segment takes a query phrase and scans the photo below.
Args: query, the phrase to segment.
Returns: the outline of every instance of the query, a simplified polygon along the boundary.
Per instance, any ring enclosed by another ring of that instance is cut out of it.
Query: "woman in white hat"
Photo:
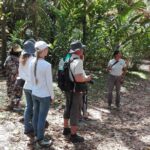
[[[35,43],[36,54],[36,58],[31,64],[31,76],[32,86],[32,90],[33,108],[34,106],[33,115],[33,123],[34,133],[36,137],[37,141],[38,144],[42,146],[50,146],[52,143],[52,141],[48,140],[47,141],[44,137],[44,131],[46,118],[49,110],[51,101],[54,99],[54,95],[52,83],[53,83],[52,78],[52,73],[51,64],[44,60],[45,56],[47,56],[48,52],[48,46],[46,42],[42,41],[39,41]]]

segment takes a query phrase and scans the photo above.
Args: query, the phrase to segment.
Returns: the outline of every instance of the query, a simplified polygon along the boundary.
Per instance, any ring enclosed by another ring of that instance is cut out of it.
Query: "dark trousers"
[[[121,81],[121,76],[117,76],[109,75],[108,78],[108,105],[110,106],[112,103],[113,93],[112,95],[114,87],[116,87],[116,106],[119,107],[120,103],[120,92],[121,84],[120,79]]]

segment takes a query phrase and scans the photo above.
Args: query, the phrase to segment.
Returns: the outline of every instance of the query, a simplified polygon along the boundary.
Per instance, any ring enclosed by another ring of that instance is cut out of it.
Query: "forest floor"
[[[32,145],[32,138],[24,135],[23,131],[24,127],[20,120],[23,116],[23,112],[19,113],[7,110],[6,107],[8,103],[6,92],[6,83],[5,78],[1,77],[0,80],[0,150],[66,150],[150,150],[150,74],[145,71],[130,71],[127,75],[125,82],[121,89],[121,110],[117,111],[114,106],[111,111],[107,109],[106,88],[107,75],[103,73],[99,72],[94,72],[93,76],[95,81],[93,85],[89,85],[88,99],[89,101],[88,109],[90,120],[84,120],[79,123],[79,132],[85,139],[84,143],[73,144],[66,138],[62,135],[63,125],[63,114],[65,99],[63,93],[61,93],[56,84],[54,84],[55,90],[55,102],[52,106],[49,112],[48,117],[49,126],[46,130],[46,136],[52,138],[53,142],[52,147],[48,148],[41,148],[36,145]],[[23,97],[22,107],[24,108],[24,99]]]

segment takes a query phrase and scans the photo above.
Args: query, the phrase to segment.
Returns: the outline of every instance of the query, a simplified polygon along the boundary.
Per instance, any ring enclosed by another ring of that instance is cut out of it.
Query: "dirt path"
[[[59,93],[57,87],[55,85],[55,90],[57,102],[57,106],[53,106],[49,112],[48,116],[49,126],[46,130],[46,135],[51,137],[54,142],[52,148],[44,148],[42,149],[60,150],[150,150],[150,81],[136,77],[135,80],[131,80],[131,77],[129,76],[122,88],[122,98],[121,102],[122,107],[121,111],[117,111],[114,107],[110,112],[106,107],[107,105],[105,95],[102,96],[103,91],[99,88],[92,90],[94,88],[92,87],[89,93],[89,107],[88,111],[92,120],[88,121],[84,121],[80,122],[79,129],[79,133],[85,137],[85,142],[81,144],[73,144],[68,141],[62,134],[63,124],[63,108],[62,104],[63,99],[63,95]],[[32,139],[23,134],[23,124],[18,120],[23,115],[15,112],[6,111],[2,109],[6,101],[6,93],[5,80],[0,80],[0,98],[1,102],[0,117],[0,150],[22,150],[41,149],[41,148],[34,146],[30,144]],[[96,84],[99,86],[98,81]]]

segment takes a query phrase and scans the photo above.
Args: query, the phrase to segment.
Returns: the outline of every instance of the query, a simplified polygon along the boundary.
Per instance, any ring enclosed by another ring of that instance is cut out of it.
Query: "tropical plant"
[[[59,59],[64,55],[70,47],[70,43],[74,40],[81,40],[86,46],[86,67],[97,68],[99,69],[102,66],[106,65],[107,62],[111,57],[114,50],[119,49],[122,51],[125,57],[130,57],[133,62],[143,58],[143,57],[147,56],[146,52],[149,48],[149,22],[148,14],[146,10],[146,6],[144,2],[140,0],[131,0],[133,1],[125,0],[81,0],[27,0],[21,1],[17,0],[15,1],[7,1],[7,9],[6,13],[11,15],[6,19],[6,23],[11,36],[11,41],[13,41],[24,38],[24,31],[28,28],[32,29],[36,39],[41,39],[45,40],[49,43],[51,43],[51,47],[50,52],[52,56],[52,63],[57,64]],[[22,12],[21,14],[17,12]]]

